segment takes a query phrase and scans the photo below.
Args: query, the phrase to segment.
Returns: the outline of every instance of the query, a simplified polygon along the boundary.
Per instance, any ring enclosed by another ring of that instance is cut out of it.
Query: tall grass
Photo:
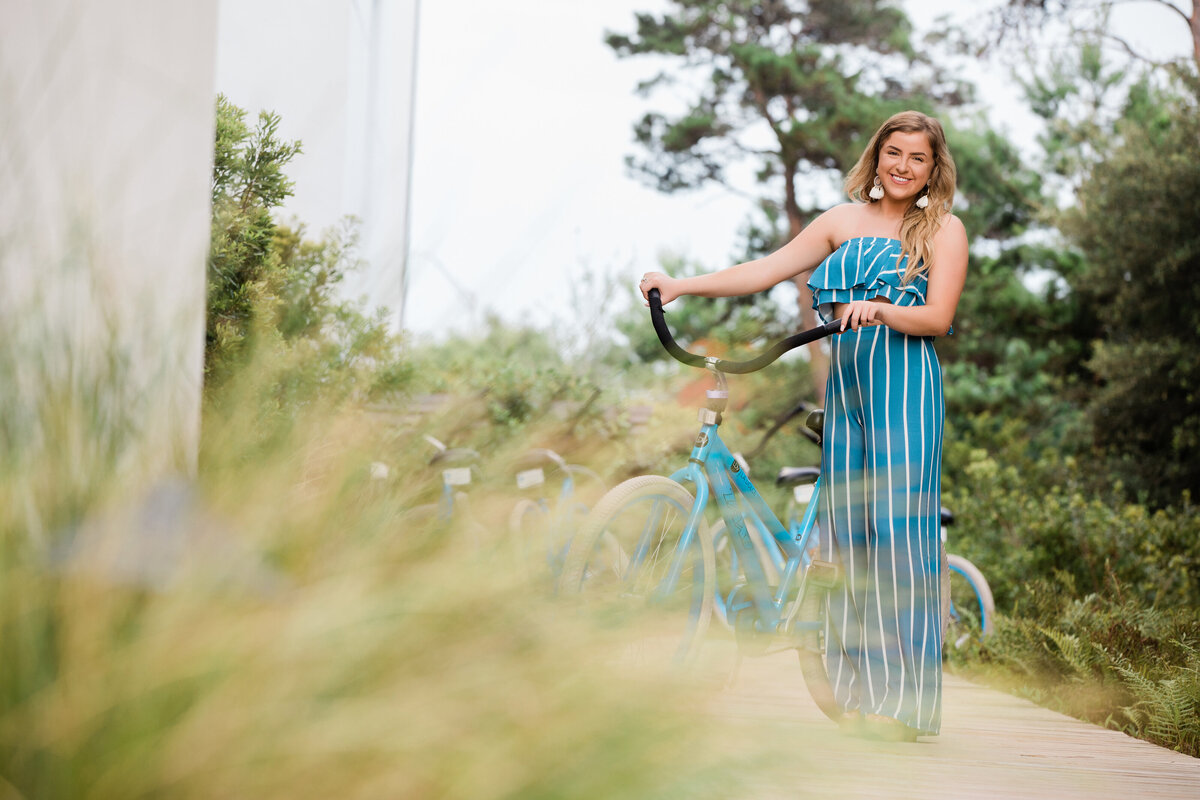
[[[532,586],[514,569],[503,523],[506,497],[482,498],[474,509],[488,536],[474,542],[457,530],[405,525],[402,511],[431,489],[423,446],[416,431],[386,431],[354,408],[308,403],[291,415],[266,413],[257,390],[264,367],[255,365],[242,402],[210,403],[200,468],[195,480],[136,481],[113,464],[132,455],[123,429],[110,429],[76,385],[49,385],[28,427],[38,435],[9,439],[0,483],[0,796],[49,798],[214,797],[729,797],[738,773],[778,750],[751,735],[730,752],[721,745],[721,727],[702,712],[712,686],[626,674],[608,659],[612,636]],[[392,481],[371,481],[369,464],[382,459],[392,465]],[[62,447],[75,441],[108,441],[105,447]]]

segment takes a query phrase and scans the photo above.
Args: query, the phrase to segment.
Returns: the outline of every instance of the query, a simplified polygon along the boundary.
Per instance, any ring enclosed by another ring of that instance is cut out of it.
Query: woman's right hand
[[[681,295],[678,286],[680,281],[660,272],[648,272],[643,275],[638,287],[646,301],[645,305],[649,305],[648,299],[650,290],[657,288],[660,293],[661,302],[664,306]]]

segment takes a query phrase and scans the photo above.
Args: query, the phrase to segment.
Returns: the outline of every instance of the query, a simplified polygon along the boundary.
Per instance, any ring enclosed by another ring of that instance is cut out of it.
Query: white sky
[[[664,196],[628,175],[623,158],[634,151],[631,124],[647,110],[664,107],[660,95],[647,100],[634,96],[635,83],[654,74],[656,65],[645,58],[617,59],[603,42],[604,31],[633,32],[636,11],[661,11],[666,0],[607,0],[586,4],[571,0],[460,0],[454,3],[425,0],[421,3],[406,328],[419,334],[476,327],[488,309],[511,321],[524,320],[540,326],[571,318],[569,284],[588,270],[631,280],[657,265],[661,251],[677,252],[714,270],[731,264],[738,232],[752,209],[746,199],[719,188]],[[1021,106],[1018,90],[1001,65],[966,64],[963,71],[976,82],[990,118],[1023,146],[1033,141],[1036,121]],[[1123,10],[1120,29],[1149,51],[1163,56],[1191,52],[1182,24],[1153,3]],[[939,15],[967,5],[949,0],[922,0],[905,4],[920,33]]]

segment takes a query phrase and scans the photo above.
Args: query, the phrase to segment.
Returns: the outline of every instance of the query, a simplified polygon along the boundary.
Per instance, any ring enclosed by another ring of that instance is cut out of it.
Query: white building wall
[[[127,425],[134,445],[127,452],[130,469],[147,473],[194,465],[199,430],[204,332],[205,260],[209,237],[216,19],[216,0],[163,3],[156,0],[3,0],[0,48],[0,347],[4,347],[3,365],[16,369],[5,388],[6,414],[27,414],[31,423],[47,393],[63,387],[104,425]]]
[[[367,263],[362,273],[349,277],[345,290],[352,296],[365,295],[370,305],[390,307],[396,324],[402,300],[407,249],[408,197],[418,0],[219,0],[217,89],[252,115],[267,109],[281,115],[280,136],[302,140],[303,151],[286,171],[296,186],[282,214],[306,225],[310,236],[317,236],[349,214],[360,220],[361,254]]]

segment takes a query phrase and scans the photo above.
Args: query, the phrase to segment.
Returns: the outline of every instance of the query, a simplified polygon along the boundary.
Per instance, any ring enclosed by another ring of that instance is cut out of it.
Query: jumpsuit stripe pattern
[[[906,335],[882,326],[870,326],[832,336],[822,457],[821,538],[825,558],[842,566],[844,582],[828,596],[826,623],[826,667],[840,709],[889,716],[928,735],[940,730],[942,675],[940,556],[940,470],[944,408],[941,370],[931,339]],[[818,267],[810,280],[815,306],[828,321],[832,303],[883,296],[898,305],[924,305],[926,281],[923,277],[901,286],[905,260],[897,264],[901,244],[895,239],[861,237],[847,241]]]

